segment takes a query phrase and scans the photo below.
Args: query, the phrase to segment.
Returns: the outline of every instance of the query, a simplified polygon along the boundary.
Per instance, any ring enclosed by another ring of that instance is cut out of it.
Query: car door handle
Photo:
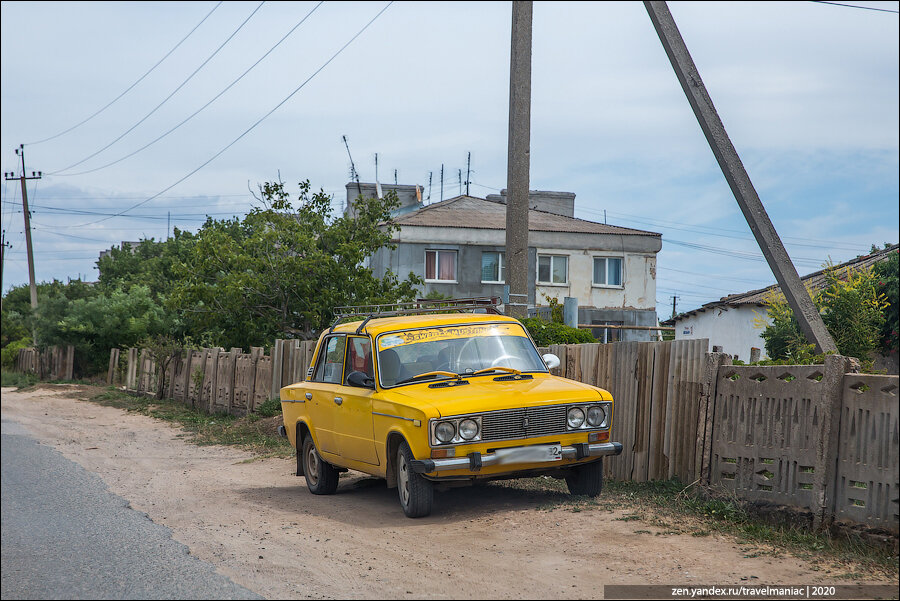
[[[336,397],[335,396],[334,401],[337,405],[341,405],[343,402],[343,401],[342,397]]]
[[[312,394],[308,392],[306,393],[305,394],[305,398],[308,400],[312,400]]]

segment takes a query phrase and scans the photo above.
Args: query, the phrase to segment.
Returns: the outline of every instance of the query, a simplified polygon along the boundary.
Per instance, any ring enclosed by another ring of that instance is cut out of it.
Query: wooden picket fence
[[[45,380],[72,380],[74,369],[74,346],[70,345],[65,347],[59,346],[54,346],[41,350],[33,347],[19,349],[15,365],[16,371],[34,374]]]

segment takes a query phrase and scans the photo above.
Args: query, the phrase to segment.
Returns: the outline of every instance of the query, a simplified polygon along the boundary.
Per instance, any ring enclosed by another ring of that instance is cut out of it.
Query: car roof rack
[[[503,314],[498,308],[501,302],[499,297],[472,297],[457,299],[418,299],[413,302],[408,302],[336,307],[334,321],[329,329],[330,334],[342,319],[354,317],[365,317],[363,323],[356,329],[358,335],[371,319],[397,316],[471,311],[498,314]]]

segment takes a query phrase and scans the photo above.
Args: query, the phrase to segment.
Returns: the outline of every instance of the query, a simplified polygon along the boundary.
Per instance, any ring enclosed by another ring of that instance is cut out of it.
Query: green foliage
[[[282,408],[280,400],[276,399],[269,399],[256,407],[256,414],[263,418],[273,417],[282,413]]]
[[[180,312],[185,332],[199,337],[202,332],[213,333],[221,346],[262,346],[275,338],[291,336],[311,339],[332,320],[334,307],[344,305],[375,304],[414,299],[421,280],[412,274],[401,283],[391,272],[380,278],[363,264],[379,248],[389,245],[394,228],[390,220],[390,211],[399,204],[395,194],[389,193],[384,199],[358,198],[352,204],[351,215],[334,216],[330,197],[323,192],[311,193],[309,182],[302,182],[297,203],[293,205],[282,183],[266,183],[260,187],[262,207],[253,208],[244,218],[219,221],[208,219],[196,236],[196,240],[186,260],[175,269],[176,283],[166,306]]]
[[[900,303],[898,303],[898,272],[900,272],[900,248],[889,254],[888,260],[879,262],[874,265],[872,270],[877,280],[877,288],[880,294],[884,295],[887,305],[885,312],[885,319],[880,334],[880,352],[885,355],[898,353],[898,331],[900,331],[900,323],[898,323],[898,311],[900,311]],[[873,245],[873,253],[878,249]]]
[[[834,340],[840,354],[858,358],[865,364],[870,361],[869,354],[878,348],[887,306],[886,296],[879,291],[878,278],[871,269],[827,268],[824,273],[826,287],[811,296],[829,332]],[[813,345],[807,342],[783,294],[770,294],[767,300],[770,323],[760,336],[765,340],[766,352],[773,361],[784,360],[792,363],[803,364],[815,363],[817,359]]]
[[[40,299],[37,314],[34,321],[38,340],[41,346],[63,345],[75,345],[76,372],[91,374],[105,371],[108,365],[110,348],[127,348],[150,336],[168,331],[171,327],[171,319],[160,305],[152,298],[149,288],[136,284],[127,291],[115,290],[108,293],[95,293],[94,297],[70,300],[63,295],[52,296]]]
[[[572,328],[561,323],[545,321],[539,318],[527,318],[520,321],[526,328],[537,345],[541,347],[556,344],[568,344],[591,343],[596,342],[590,330]]]
[[[11,342],[2,348],[0,352],[0,364],[2,364],[2,368],[8,370],[13,369],[20,349],[32,346],[32,341],[30,336],[25,336],[18,340]]]
[[[15,387],[18,389],[26,388],[32,386],[37,383],[37,376],[19,372],[8,371],[4,368],[0,374],[0,384],[3,387]]]
[[[196,241],[196,237],[192,234],[175,228],[172,238],[157,242],[152,238],[142,241],[134,247],[126,244],[124,249],[114,247],[110,249],[109,254],[101,258],[97,263],[99,272],[98,287],[105,292],[121,289],[127,291],[136,285],[148,288],[153,299],[158,302],[168,296],[175,283],[177,267],[187,260]]]

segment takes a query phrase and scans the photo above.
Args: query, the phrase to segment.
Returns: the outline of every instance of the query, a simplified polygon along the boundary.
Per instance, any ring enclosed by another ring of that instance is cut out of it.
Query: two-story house
[[[579,307],[578,323],[629,326],[656,326],[656,255],[661,248],[661,234],[588,221],[574,217],[575,193],[531,191],[530,195],[528,303],[530,307],[545,306],[552,297],[562,304],[565,297],[576,297]],[[370,258],[369,264],[376,276],[390,270],[402,277],[411,271],[424,279],[424,295],[434,291],[450,297],[502,296],[506,280],[505,242],[506,202],[504,193],[481,198],[463,195],[426,205],[421,202],[421,190],[418,186],[382,185],[382,191],[395,190],[402,204],[394,214],[394,222],[399,228],[392,241],[396,248],[382,248]],[[603,329],[594,330],[601,340],[650,340],[649,330]],[[348,201],[360,194],[374,196],[375,184],[347,184]]]

